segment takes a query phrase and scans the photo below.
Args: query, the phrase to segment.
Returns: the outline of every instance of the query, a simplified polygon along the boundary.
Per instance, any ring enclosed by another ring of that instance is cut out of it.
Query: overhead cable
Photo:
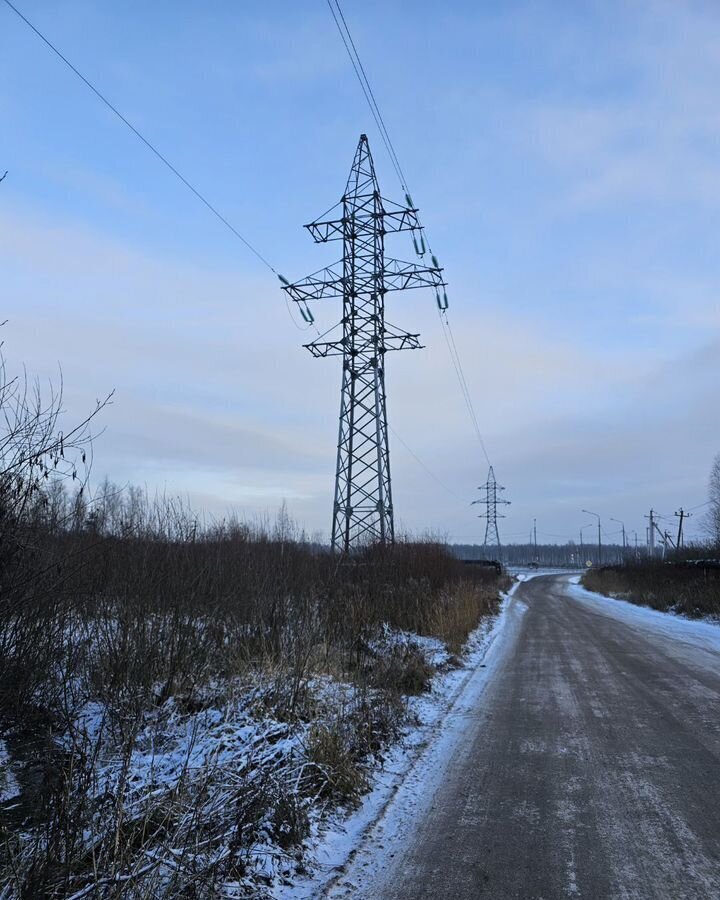
[[[408,184],[368,77],[341,7],[339,0],[326,0],[331,13],[369,108],[406,197],[410,198]],[[468,411],[473,429],[476,434],[486,461],[490,466],[490,460],[480,428],[468,384],[447,315],[446,309],[440,309],[441,326],[464,401]],[[431,245],[428,237],[427,243],[428,251],[432,253]],[[420,223],[418,214],[418,222],[422,231],[426,231]]]
[[[447,314],[447,310],[440,310],[439,315],[451,358],[466,405],[478,440],[488,465],[491,465],[489,456],[480,428],[469,388]]]
[[[406,180],[373,91],[338,0],[327,0],[327,3],[370,110],[404,191],[407,191]]]
[[[388,429],[414,459],[422,469],[448,493],[458,500],[464,500],[454,491],[445,484],[423,461],[402,438],[392,426],[388,425]]]
[[[257,249],[158,149],[150,140],[146,138],[94,84],[90,82],[66,56],[9,0],[3,0],[6,4],[46,45],[97,97],[183,184],[203,205],[271,271],[278,276],[277,271],[271,264]]]

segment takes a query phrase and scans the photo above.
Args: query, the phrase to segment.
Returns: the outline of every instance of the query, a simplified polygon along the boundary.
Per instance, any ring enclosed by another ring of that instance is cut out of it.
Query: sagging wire
[[[282,284],[288,284],[287,280],[282,276],[268,260],[207,198],[172,162],[108,99],[106,95],[79,70],[59,48],[36,27],[10,0],[3,1],[63,63],[142,143],[231,233],[266,267],[277,276]],[[301,315],[310,328],[314,323],[314,318],[306,303],[299,304]],[[294,324],[298,327],[288,305],[288,311]]]
[[[440,270],[440,265],[432,249],[429,238],[410,195],[407,181],[365,69],[341,7],[339,0],[327,0],[328,6],[369,108],[404,192],[408,207],[415,212],[418,228],[412,230],[413,245],[417,256],[422,259],[429,253],[433,267]],[[449,302],[444,285],[441,291],[439,287],[434,290],[443,333],[464,401],[468,411],[473,429],[477,437],[486,461],[490,465],[489,455],[482,435],[469,388],[447,313]]]

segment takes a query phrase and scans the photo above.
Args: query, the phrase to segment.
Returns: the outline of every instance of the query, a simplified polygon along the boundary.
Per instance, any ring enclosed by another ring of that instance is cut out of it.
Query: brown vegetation
[[[427,690],[435,669],[411,635],[437,635],[456,654],[482,617],[496,611],[501,581],[493,571],[465,569],[440,543],[402,541],[390,547],[373,546],[345,559],[307,541],[283,512],[273,527],[252,527],[234,520],[203,526],[183,504],[106,484],[90,499],[83,471],[91,421],[103,404],[78,426],[61,431],[59,395],[44,403],[37,388],[8,379],[0,366],[0,404],[6,431],[0,439],[0,898],[213,897],[227,881],[251,885],[256,897],[271,868],[303,867],[301,846],[317,804],[353,804],[366,787],[370,760],[381,756],[403,726],[407,696]]]
[[[196,870],[220,884],[241,861],[249,872],[251,850],[262,838],[289,852],[307,832],[308,803],[354,802],[367,785],[367,764],[397,735],[403,721],[403,697],[427,690],[434,669],[413,640],[397,641],[389,652],[377,652],[377,642],[387,631],[439,636],[456,653],[482,617],[496,611],[500,581],[494,571],[466,569],[440,544],[401,542],[391,547],[372,547],[345,560],[305,541],[284,516],[269,530],[228,522],[202,529],[186,508],[163,500],[149,502],[136,492],[120,492],[108,485],[79,519],[77,495],[40,491],[16,525],[15,536],[23,550],[2,571],[8,589],[0,595],[0,724],[23,792],[12,810],[0,811],[6,839],[0,854],[0,894],[4,883],[12,896],[72,896],[75,888],[103,883],[103,896],[131,896],[130,884],[168,896]],[[171,718],[195,716],[209,708],[239,713],[229,700],[234,690],[253,694],[251,715],[271,728],[264,747],[306,729],[304,762],[290,772],[284,759],[265,757],[249,767],[218,810],[219,773],[184,771],[177,789],[137,797],[130,776],[131,762],[148,742],[159,745],[169,739]],[[200,830],[209,846],[232,835],[233,854],[221,865],[191,850]],[[317,678],[330,677],[352,687],[347,699],[330,704],[316,688]],[[109,757],[120,761],[112,786],[102,791],[98,765]],[[146,870],[139,861],[160,847],[173,854],[173,874],[166,862]],[[89,731],[81,724],[88,709],[101,710],[101,722]],[[210,829],[207,817],[223,822],[224,831]],[[231,824],[223,813],[236,810]]]

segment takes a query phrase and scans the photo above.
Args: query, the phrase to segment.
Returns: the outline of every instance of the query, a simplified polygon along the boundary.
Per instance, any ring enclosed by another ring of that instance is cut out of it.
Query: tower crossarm
[[[341,261],[282,288],[291,299],[299,303],[343,296],[348,279],[343,275],[343,265]],[[429,287],[438,288],[445,287],[447,283],[443,280],[441,268],[420,266],[414,263],[391,259],[387,259],[383,275],[383,291],[390,291]],[[375,289],[378,281],[376,272],[358,266],[354,274],[354,285],[348,285],[352,293],[357,294]]]
[[[290,298],[296,302],[302,303],[311,300],[316,300],[343,296],[346,281],[343,277],[343,261],[338,262],[291,284],[283,285],[282,288]]]
[[[332,356],[341,356],[348,352],[353,356],[359,356],[363,351],[357,346],[350,348],[348,340],[344,338],[336,341],[323,342],[317,341],[304,345],[315,358],[322,358]],[[419,342],[419,334],[402,333],[398,334],[386,335],[381,346],[377,349],[377,353],[410,349],[420,349],[424,346]],[[369,345],[367,349],[372,349]]]
[[[440,288],[445,287],[447,283],[443,280],[441,267],[424,267],[416,264],[393,259],[386,259],[384,275],[384,286],[386,291],[428,287]]]
[[[384,211],[383,220],[383,226],[386,232],[393,232],[410,231],[422,233],[422,227],[419,220],[418,213],[418,209],[410,205],[402,205],[383,198],[382,202]]]
[[[304,226],[310,233],[316,243],[325,243],[334,240],[342,240],[344,236],[346,223],[345,219],[338,219],[334,220],[320,221],[307,224]]]
[[[359,218],[364,214],[378,223],[379,229],[384,233],[390,233],[406,231],[421,232],[422,228],[419,221],[417,208],[400,205],[382,198],[377,206],[374,194],[370,193],[365,196],[355,197],[355,215]],[[343,217],[335,219],[317,220],[304,226],[309,232],[316,243],[325,243],[335,240],[343,240],[352,229],[352,219]]]

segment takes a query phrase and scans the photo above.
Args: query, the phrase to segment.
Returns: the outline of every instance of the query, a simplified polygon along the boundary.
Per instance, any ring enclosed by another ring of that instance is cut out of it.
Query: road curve
[[[394,844],[391,832],[374,836],[374,851],[360,855],[330,896],[390,900],[415,900],[419,898],[557,900],[561,898],[671,898],[677,900],[720,898],[720,641],[696,639],[690,627],[616,601],[586,601],[564,576],[540,576],[521,585],[510,602],[524,609],[509,646],[466,725],[464,739],[446,762],[445,772],[403,839]]]

